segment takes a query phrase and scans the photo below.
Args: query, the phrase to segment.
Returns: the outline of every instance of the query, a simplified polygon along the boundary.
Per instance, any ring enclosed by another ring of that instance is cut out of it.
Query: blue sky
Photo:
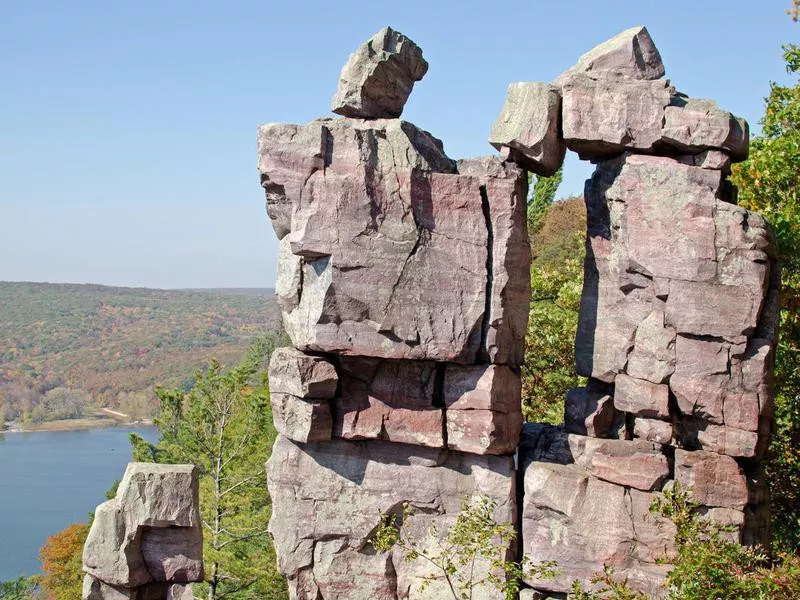
[[[646,24],[660,50],[670,79],[680,90],[693,96],[713,98],[757,127],[770,80],[785,82],[780,45],[797,40],[800,27],[784,15],[790,0],[601,1],[447,2],[405,0],[401,2],[313,2],[144,0],[0,2],[0,280],[84,282],[155,287],[260,287],[273,286],[277,246],[266,216],[255,167],[255,126],[262,122],[304,122],[327,115],[339,72],[350,51],[387,23],[409,36],[422,47],[431,69],[416,87],[402,116],[442,138],[447,152],[453,158],[492,153],[485,139],[511,81],[550,81],[594,45],[634,24]],[[562,194],[580,193],[591,166],[568,159]]]

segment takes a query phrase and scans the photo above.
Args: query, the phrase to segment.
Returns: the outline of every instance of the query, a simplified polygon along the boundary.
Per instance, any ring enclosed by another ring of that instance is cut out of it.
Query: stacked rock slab
[[[147,463],[129,463],[114,498],[98,506],[83,550],[83,568],[85,573],[82,600],[188,600],[193,598],[189,583],[203,580],[202,535],[199,508],[197,467],[190,465],[163,465]]]
[[[484,495],[495,501],[497,521],[516,522],[516,502],[514,458],[522,425],[519,372],[528,317],[530,253],[526,227],[527,174],[513,163],[490,157],[457,161],[448,158],[438,138],[398,118],[414,83],[428,70],[420,49],[406,37],[386,27],[358,49],[344,67],[332,109],[345,118],[322,118],[306,125],[264,124],[258,131],[259,168],[269,216],[281,244],[276,291],[291,346],[274,352],[269,371],[273,415],[279,435],[268,466],[268,484],[273,503],[271,528],[280,570],[288,579],[291,597],[301,600],[428,598],[447,596],[443,581],[420,590],[431,569],[420,561],[405,561],[402,552],[376,553],[369,539],[385,515],[401,513],[405,502],[416,512],[413,535],[421,537],[434,524],[443,537],[458,515],[465,497]],[[474,591],[476,599],[504,597],[485,584]],[[480,564],[475,572],[486,574],[488,565]]]
[[[523,470],[522,542],[525,555],[536,561],[557,560],[561,574],[554,579],[527,581],[533,588],[564,593],[575,578],[585,583],[606,564],[649,596],[659,596],[666,565],[657,564],[674,552],[671,525],[647,512],[653,494],[677,482],[691,493],[705,516],[738,528],[737,539],[748,544],[767,544],[767,495],[758,469],[772,426],[772,374],[779,283],[774,242],[762,217],[736,206],[735,189],[728,180],[730,164],[748,157],[748,123],[720,109],[711,101],[686,98],[665,79],[661,57],[646,29],[637,26],[588,52],[553,84],[512,84],[507,102],[490,136],[490,142],[526,168],[542,173],[552,172],[559,143],[598,165],[586,185],[587,235],[584,284],[576,342],[577,372],[589,378],[587,387],[570,391],[566,399],[564,428],[526,426],[520,449]],[[544,147],[557,149],[543,156]]]

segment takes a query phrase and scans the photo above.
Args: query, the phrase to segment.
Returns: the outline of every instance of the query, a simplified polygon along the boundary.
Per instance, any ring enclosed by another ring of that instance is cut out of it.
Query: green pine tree
[[[271,507],[266,485],[265,465],[276,435],[272,421],[264,364],[279,341],[277,336],[256,342],[238,366],[225,372],[217,361],[212,361],[205,372],[197,372],[194,385],[189,391],[157,389],[161,407],[156,422],[161,439],[154,447],[133,434],[131,440],[134,459],[167,463],[191,463],[198,466],[200,473],[200,497],[204,534],[205,583],[195,587],[195,594],[205,596],[208,600],[253,598],[275,600],[287,598],[285,583],[276,570],[274,551],[267,530]]]

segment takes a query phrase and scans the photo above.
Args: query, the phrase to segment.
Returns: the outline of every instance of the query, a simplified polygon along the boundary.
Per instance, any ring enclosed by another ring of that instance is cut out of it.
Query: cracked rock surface
[[[172,585],[203,581],[202,534],[199,511],[197,468],[193,465],[165,465],[150,463],[129,463],[114,498],[98,506],[83,550],[83,566],[85,573],[83,600],[107,600],[122,598],[142,600],[166,598],[168,592],[178,599],[183,591]]]

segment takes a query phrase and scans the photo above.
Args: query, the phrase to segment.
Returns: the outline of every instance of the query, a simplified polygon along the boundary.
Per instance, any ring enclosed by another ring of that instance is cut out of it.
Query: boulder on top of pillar
[[[568,75],[576,73],[586,73],[593,77],[623,77],[642,80],[655,80],[664,76],[665,70],[660,54],[646,28],[642,26],[635,26],[624,31],[597,46],[581,56],[576,64],[560,76],[559,80]]]
[[[389,27],[385,27],[360,46],[349,58],[341,72],[337,91],[332,101],[332,112],[348,117],[368,119],[395,118],[400,116],[416,81],[421,80],[429,68],[419,47],[407,37]]]
[[[561,96],[558,88],[550,84],[525,82],[517,82],[509,85],[506,100],[501,111],[492,128],[489,138],[490,144],[500,151],[507,151],[510,158],[520,166],[541,176],[548,177],[553,175],[563,163],[566,147],[560,131]]]

